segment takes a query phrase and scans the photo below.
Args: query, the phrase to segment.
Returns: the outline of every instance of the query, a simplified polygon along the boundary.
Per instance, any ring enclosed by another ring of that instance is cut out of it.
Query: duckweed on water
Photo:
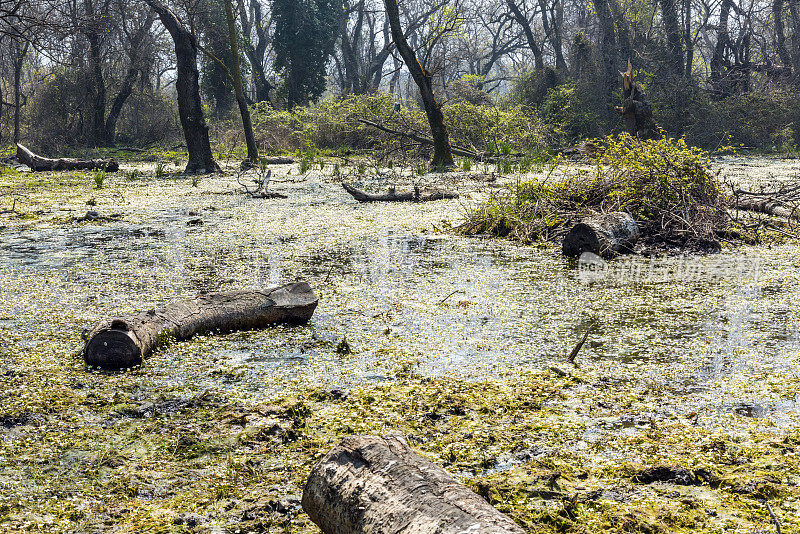
[[[764,503],[769,501],[787,533],[800,529],[799,334],[796,246],[740,251],[763,259],[763,274],[743,296],[742,283],[727,281],[668,282],[583,286],[553,252],[423,233],[445,218],[456,223],[461,214],[458,201],[386,208],[356,205],[336,184],[314,174],[294,186],[285,204],[243,200],[232,177],[207,177],[195,189],[188,179],[152,180],[153,166],[135,180],[113,180],[97,191],[86,174],[24,175],[0,183],[27,195],[25,209],[42,214],[27,222],[4,216],[0,238],[0,530],[52,532],[316,532],[298,505],[303,483],[312,465],[344,435],[404,433],[414,448],[450,471],[533,533],[648,532],[748,532],[773,530]],[[315,318],[307,327],[203,337],[165,347],[138,368],[117,375],[86,371],[79,356],[81,330],[108,315],[147,308],[198,290],[256,286],[296,276],[310,279],[323,296]],[[124,221],[70,225],[68,214],[83,214],[92,196],[99,211],[124,213]],[[574,367],[564,359],[588,321],[600,321]],[[643,479],[640,474],[656,466],[693,476]],[[346,336],[351,354],[336,354],[337,343]],[[203,226],[186,226],[186,220],[203,217]],[[699,258],[694,265],[713,265],[713,258]],[[554,365],[567,374],[539,371]],[[469,194],[486,192],[473,183]]]

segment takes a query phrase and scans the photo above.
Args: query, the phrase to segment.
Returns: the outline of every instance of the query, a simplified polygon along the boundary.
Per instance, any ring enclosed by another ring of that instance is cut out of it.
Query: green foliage
[[[541,107],[542,119],[551,129],[554,144],[561,145],[574,142],[583,137],[591,137],[597,135],[598,131],[597,126],[599,118],[592,110],[591,104],[576,83],[568,82],[549,90]]]
[[[275,68],[286,75],[285,83],[288,107],[292,108],[297,105],[304,105],[321,95],[325,88],[326,66],[338,35],[340,21],[344,14],[341,3],[334,0],[272,0],[272,18],[274,26],[273,44],[275,51]]]
[[[194,174],[191,178],[192,187],[198,188],[200,181],[201,180],[200,175]]]
[[[482,88],[485,82],[485,77],[474,75],[466,75],[450,84],[447,89],[448,95],[448,100],[452,103],[465,103],[475,105],[485,105],[489,106],[493,104],[491,96]]]
[[[160,161],[156,163],[155,170],[155,177],[158,178],[165,176],[165,165],[164,163]]]
[[[299,106],[291,110],[277,110],[266,104],[256,106],[252,115],[258,144],[273,152],[299,150],[310,143],[321,149],[348,149],[361,150],[393,147],[402,142],[395,136],[358,121],[365,119],[405,132],[414,131],[429,136],[429,127],[424,112],[419,108],[402,106],[396,111],[394,96],[382,93],[366,95],[350,95],[327,99],[317,105],[305,107]],[[476,105],[459,102],[443,106],[443,111],[453,145],[475,146],[478,150],[488,150],[493,143],[506,144],[514,151],[535,150],[545,146],[546,129],[536,112],[519,106],[503,109],[494,106]],[[232,121],[228,127],[232,130],[237,127]]]
[[[463,171],[466,172],[470,172],[472,169],[473,160],[469,158],[466,158],[462,160],[462,164],[461,166]]]
[[[515,104],[533,108],[539,108],[542,104],[547,96],[548,92],[559,84],[559,79],[558,75],[554,69],[548,67],[541,71],[530,69],[520,71],[514,79],[511,91],[508,98]]]
[[[106,172],[104,171],[96,171],[93,175],[93,179],[95,183],[96,189],[101,189],[103,186],[104,181],[106,177]]]

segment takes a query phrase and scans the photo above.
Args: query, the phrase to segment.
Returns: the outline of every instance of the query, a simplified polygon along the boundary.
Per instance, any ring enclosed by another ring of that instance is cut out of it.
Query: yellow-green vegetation
[[[597,149],[591,156],[590,165],[577,169],[560,160],[543,176],[515,184],[507,194],[497,195],[470,215],[462,230],[467,233],[486,233],[512,237],[526,243],[554,238],[579,216],[594,212],[625,211],[631,213],[640,225],[646,239],[680,245],[691,240],[714,240],[715,232],[728,230],[731,224],[726,211],[728,201],[711,167],[708,152],[688,146],[683,139],[638,140],[623,134],[587,143]]]
[[[13,490],[0,493],[0,528],[7,531],[77,532],[113,529],[131,532],[190,532],[217,525],[230,532],[314,532],[313,527],[297,505],[304,481],[312,465],[344,435],[403,433],[416,449],[455,474],[532,533],[645,532],[747,532],[770,523],[762,501],[787,503],[779,512],[786,532],[800,527],[799,511],[790,505],[800,497],[799,433],[781,436],[740,425],[737,437],[716,435],[693,416],[651,421],[600,440],[563,405],[573,401],[583,413],[621,426],[625,415],[657,400],[654,394],[606,387],[596,392],[595,377],[576,371],[565,377],[546,372],[524,372],[487,381],[468,382],[451,378],[425,378],[400,365],[391,383],[359,386],[350,391],[328,390],[299,382],[286,384],[286,392],[267,404],[247,404],[204,391],[181,389],[150,397],[141,395],[141,372],[118,375],[87,374],[73,361],[64,371],[46,370],[34,378],[29,371],[6,376],[2,425],[3,486]],[[637,481],[636,475],[654,466],[667,467],[664,481]],[[676,469],[691,473],[689,484],[668,477]]]
[[[366,95],[350,95],[325,100],[315,106],[297,107],[290,111],[277,110],[267,105],[257,106],[253,114],[254,127],[259,145],[265,147],[266,152],[295,151],[311,146],[338,151],[372,149],[392,149],[399,139],[358,121],[366,119],[403,132],[414,131],[422,135],[429,135],[429,128],[422,109],[396,105],[393,95],[381,93]],[[485,150],[495,143],[507,143],[515,150],[529,150],[543,147],[546,139],[545,128],[536,113],[519,106],[502,109],[492,105],[479,105],[462,102],[444,105],[443,109],[452,144]]]
[[[297,502],[309,470],[341,437],[352,434],[404,433],[417,451],[444,467],[532,533],[715,533],[771,531],[768,501],[788,533],[800,529],[800,437],[796,407],[800,381],[778,364],[793,365],[797,357],[795,284],[779,275],[762,283],[764,330],[730,330],[755,344],[697,333],[740,316],[748,299],[710,282],[688,292],[679,284],[575,292],[576,280],[554,255],[493,243],[488,253],[472,246],[476,241],[447,236],[421,237],[432,222],[461,216],[456,201],[392,207],[357,206],[343,202],[338,184],[320,179],[309,192],[298,182],[286,204],[241,202],[230,176],[207,176],[195,187],[185,178],[155,180],[153,164],[135,176],[94,189],[91,173],[21,173],[0,182],[26,199],[18,208],[36,219],[21,221],[12,213],[0,219],[4,255],[0,267],[0,341],[0,532],[317,532]],[[195,338],[163,347],[139,368],[118,375],[86,371],[79,355],[81,330],[114,313],[148,308],[211,284],[245,285],[253,281],[252,263],[234,252],[270,247],[274,255],[302,258],[285,269],[309,278],[321,295],[320,310],[310,326]],[[575,368],[564,361],[583,313],[601,317]],[[464,348],[486,352],[490,370],[469,376],[465,363],[435,364]],[[731,367],[752,363],[757,373],[725,372],[704,381],[706,358]],[[123,210],[123,221],[73,223],[91,204],[103,214]],[[797,256],[776,248],[765,260],[771,276]],[[761,418],[737,412],[729,403],[732,396],[751,403],[742,409],[776,409]],[[375,296],[373,272],[397,292]],[[371,239],[379,225],[391,228],[386,244]],[[186,218],[200,216],[210,224],[186,228]],[[722,307],[717,321],[718,302],[730,300],[735,314]],[[170,267],[170,255],[179,256],[183,271]],[[462,294],[449,294],[451,284],[465,283]],[[701,394],[688,390],[695,383],[712,389]],[[405,265],[409,270],[389,272],[385,265]],[[684,333],[665,336],[665,323]],[[722,350],[713,345],[719,339],[734,346]],[[542,370],[550,365],[550,353],[560,372]],[[641,474],[659,466],[660,478]],[[624,349],[603,351],[604,343]],[[198,240],[208,245],[191,252]],[[470,337],[458,345],[451,337]]]

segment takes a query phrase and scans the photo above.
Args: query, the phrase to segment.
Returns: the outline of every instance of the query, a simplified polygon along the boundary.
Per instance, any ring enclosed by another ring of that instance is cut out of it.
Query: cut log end
[[[114,370],[129,368],[140,364],[142,360],[142,353],[131,332],[111,326],[93,335],[85,347],[84,356],[86,364],[92,367]]]
[[[578,223],[570,230],[569,234],[570,238],[563,241],[563,254],[568,257],[575,258],[579,257],[583,252],[590,251],[596,253],[600,252],[600,240],[596,231],[591,227],[584,223]]]
[[[564,238],[562,245],[562,251],[565,256],[572,258],[578,258],[585,252],[589,252],[607,259],[624,252],[630,251],[638,240],[640,233],[639,226],[630,214],[622,212],[615,212],[588,218],[574,226]]]

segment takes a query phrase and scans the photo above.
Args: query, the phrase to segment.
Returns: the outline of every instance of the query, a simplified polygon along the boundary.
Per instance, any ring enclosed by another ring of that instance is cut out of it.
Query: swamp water
[[[800,249],[796,243],[738,248],[707,257],[615,260],[603,280],[587,282],[579,265],[564,260],[555,248],[522,247],[500,241],[458,237],[437,230],[460,221],[465,211],[487,196],[487,184],[469,181],[456,186],[463,199],[422,204],[357,204],[334,181],[312,173],[305,179],[280,173],[272,188],[288,194],[288,200],[252,200],[238,193],[233,177],[203,178],[195,189],[187,179],[107,179],[104,190],[91,189],[91,175],[3,177],[5,187],[21,191],[32,218],[0,217],[0,529],[74,531],[257,531],[311,529],[297,505],[304,472],[340,435],[358,431],[416,433],[418,448],[444,464],[533,531],[611,527],[638,532],[651,522],[655,531],[752,531],[770,524],[761,502],[771,498],[789,527],[800,518],[796,446],[800,446]],[[160,349],[138,369],[114,376],[85,370],[79,356],[81,331],[104,317],[153,307],[201,291],[262,287],[298,279],[309,280],[321,300],[310,326],[202,337]],[[718,481],[687,496],[683,487],[640,487],[629,478],[635,470],[665,463],[683,468],[715,467]],[[800,165],[794,161],[730,160],[719,162],[729,178],[747,184],[794,177]],[[580,511],[524,491],[549,472],[560,472],[565,497],[593,495]],[[69,219],[84,214],[91,196],[102,215],[120,214],[117,220],[77,223]],[[565,357],[589,326],[593,329],[573,368]],[[251,433],[276,426],[275,436],[254,447]],[[465,404],[448,416],[442,406]],[[754,491],[737,491],[751,481]]]

